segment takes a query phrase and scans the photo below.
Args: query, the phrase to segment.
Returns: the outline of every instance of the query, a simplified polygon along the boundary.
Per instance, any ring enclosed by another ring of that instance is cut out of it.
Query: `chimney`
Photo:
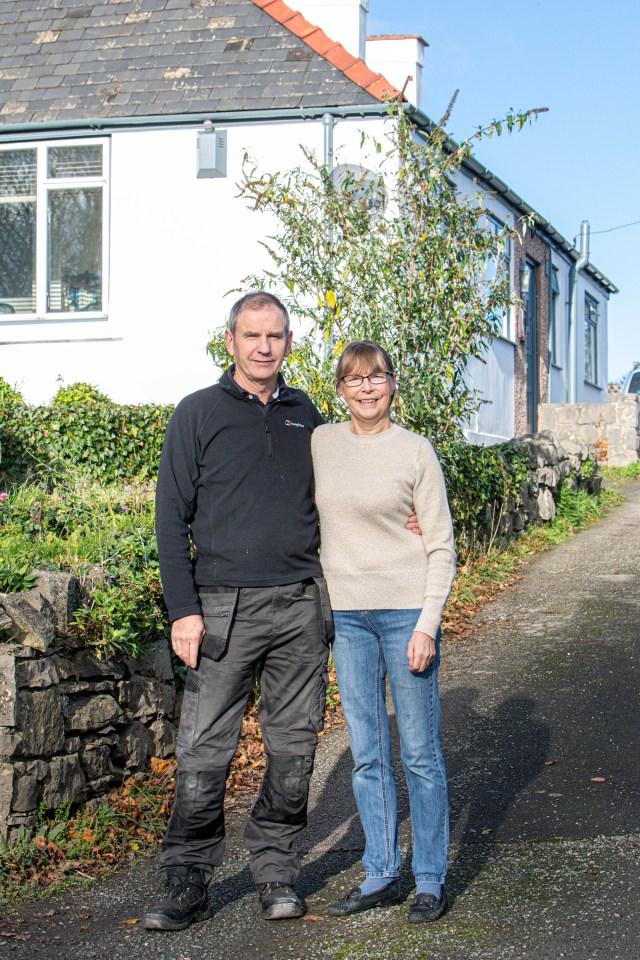
[[[407,85],[405,95],[408,101],[420,109],[421,104],[422,82],[422,70],[424,62],[424,48],[429,45],[422,37],[415,35],[384,35],[368,37],[366,41],[366,62],[370,69],[381,74],[396,87],[402,91],[409,75],[413,78]]]
[[[369,5],[368,0],[299,0],[291,3],[292,8],[297,10],[311,23],[319,27],[332,39],[342,44],[348,53],[365,60],[366,21]]]

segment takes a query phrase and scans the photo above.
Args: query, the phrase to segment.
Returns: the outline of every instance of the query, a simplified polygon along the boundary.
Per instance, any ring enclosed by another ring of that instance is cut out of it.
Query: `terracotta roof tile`
[[[301,14],[294,14],[294,16],[285,21],[284,26],[295,35],[303,39],[308,35],[314,32],[317,28],[306,20]]]
[[[251,0],[254,4],[262,9],[311,48],[339,70],[355,84],[380,101],[388,100],[400,96],[401,92],[381,75],[373,72],[362,59],[351,54],[339,43],[328,37],[323,30],[313,25],[299,12],[289,7],[281,0]]]

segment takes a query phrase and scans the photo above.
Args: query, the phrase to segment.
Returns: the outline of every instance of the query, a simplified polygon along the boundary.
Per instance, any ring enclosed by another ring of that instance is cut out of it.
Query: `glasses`
[[[342,382],[348,387],[357,387],[361,386],[364,380],[368,380],[371,385],[380,385],[386,382],[386,377],[393,377],[392,373],[388,371],[383,372],[379,372],[364,376],[360,375],[348,375],[341,378]]]

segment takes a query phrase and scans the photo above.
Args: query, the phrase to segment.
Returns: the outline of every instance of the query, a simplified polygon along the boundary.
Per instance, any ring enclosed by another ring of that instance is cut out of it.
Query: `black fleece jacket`
[[[310,443],[312,430],[324,420],[304,392],[288,388],[279,376],[279,395],[265,405],[234,382],[231,367],[216,384],[187,396],[177,406],[168,425],[158,473],[156,497],[156,529],[164,596],[171,620],[201,612],[197,587],[216,585],[239,587],[286,584],[320,575],[318,516],[312,497],[312,465]]]

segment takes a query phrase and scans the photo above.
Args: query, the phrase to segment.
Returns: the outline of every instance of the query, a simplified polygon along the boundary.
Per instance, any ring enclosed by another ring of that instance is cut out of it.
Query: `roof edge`
[[[554,226],[478,160],[472,156],[462,161],[462,166],[468,174],[482,181],[489,190],[493,191],[503,198],[506,203],[524,216],[534,215],[536,228],[540,230],[575,263],[581,256],[578,250],[566,240]],[[611,294],[619,293],[619,288],[589,261],[583,269],[590,277]],[[408,105],[403,108],[411,121],[424,131],[431,131],[435,126],[434,122],[418,108]],[[449,149],[454,150],[459,146],[452,138],[448,138]]]
[[[321,56],[356,85],[382,103],[387,103],[392,100],[402,98],[402,92],[392,84],[381,74],[373,72],[359,56],[354,56],[340,43],[331,39],[320,27],[310,22],[298,11],[290,7],[281,0],[252,0],[252,2],[312,49],[316,53]]]

